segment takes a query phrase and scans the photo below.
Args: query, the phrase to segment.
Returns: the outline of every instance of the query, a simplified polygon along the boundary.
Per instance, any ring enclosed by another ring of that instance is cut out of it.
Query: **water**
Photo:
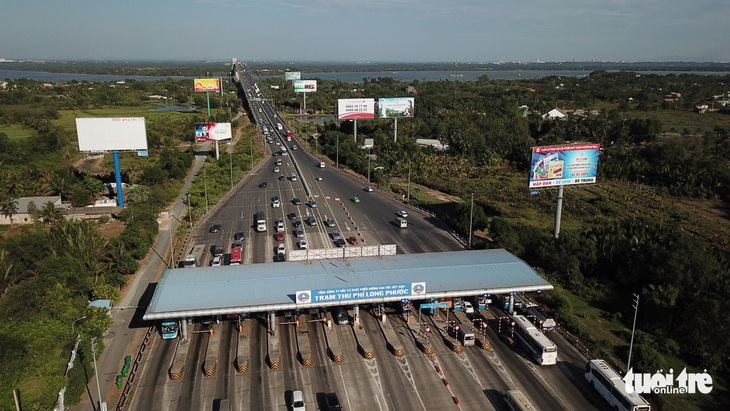
[[[452,71],[377,71],[355,72],[303,72],[302,77],[308,79],[336,80],[349,83],[362,83],[364,78],[373,79],[384,77],[389,77],[395,80],[408,82],[416,80],[423,81],[476,81],[480,76],[487,75],[489,79],[506,80],[531,79],[540,78],[548,76],[583,77],[589,75],[593,70],[480,70],[476,71],[460,71],[461,77],[451,77]],[[14,79],[25,78],[33,80],[53,82],[84,81],[119,81],[126,80],[149,81],[166,79],[166,76],[135,76],[68,73],[57,73],[34,71],[0,70],[0,79]],[[700,71],[635,71],[641,74],[651,74],[664,75],[668,74],[729,75],[730,72]],[[195,77],[179,77],[186,81]],[[258,76],[259,79],[268,78],[273,76]],[[606,70],[610,72],[617,72],[617,70]]]
[[[166,79],[166,76],[145,76],[123,75],[86,74],[74,73],[59,73],[36,71],[12,70],[0,70],[0,79],[7,79],[11,80],[23,78],[32,80],[54,82],[83,81],[119,81],[126,80],[149,81]],[[195,77],[181,77],[184,79],[192,79]]]

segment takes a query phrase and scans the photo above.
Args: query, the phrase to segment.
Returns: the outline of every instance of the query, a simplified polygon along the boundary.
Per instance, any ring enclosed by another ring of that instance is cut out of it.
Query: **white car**
[[[276,250],[276,254],[286,255],[286,248],[284,243],[279,243]]]
[[[474,308],[470,302],[468,301],[463,301],[462,306],[462,308],[466,314],[473,314],[474,312]]]
[[[409,217],[407,212],[403,210],[400,210],[395,213],[400,217],[405,218]]]
[[[219,255],[216,256],[215,255],[212,261],[211,266],[221,266],[222,264],[222,257]]]
[[[272,203],[272,207],[275,208],[279,208],[280,206],[280,200],[276,199],[278,200],[273,200]]]
[[[373,190],[374,189],[370,186],[367,186],[363,189],[367,192],[372,192]]]
[[[298,244],[300,250],[301,249],[308,249],[308,244],[306,240],[300,240]]]
[[[278,167],[274,167],[273,171],[274,173],[278,173],[280,172],[280,168]]]
[[[291,402],[292,411],[306,411],[306,409],[302,391],[298,390],[294,391],[293,390],[292,397],[292,404]]]

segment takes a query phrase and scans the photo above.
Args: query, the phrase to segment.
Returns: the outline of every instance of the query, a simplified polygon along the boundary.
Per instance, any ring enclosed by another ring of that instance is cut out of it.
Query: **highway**
[[[230,399],[234,410],[288,410],[292,391],[302,389],[308,410],[325,410],[324,394],[336,392],[345,410],[507,410],[503,392],[520,388],[540,410],[606,410],[609,406],[591,389],[582,374],[586,359],[555,331],[545,334],[559,346],[557,365],[541,366],[535,363],[516,342],[510,345],[496,334],[503,312],[492,306],[480,312],[491,326],[477,337],[489,343],[488,350],[478,346],[463,347],[461,353],[454,350],[455,339],[446,332],[447,320],[470,321],[462,312],[438,310],[431,316],[424,310],[419,324],[416,310],[408,317],[398,304],[384,306],[384,318],[376,305],[361,308],[361,324],[354,324],[353,307],[349,307],[349,324],[337,325],[328,312],[278,313],[276,330],[271,331],[265,317],[246,318],[239,333],[238,322],[224,319],[207,324],[196,323],[188,341],[161,339],[158,332],[154,335],[126,408],[134,410],[215,410],[220,399]],[[207,249],[221,238],[228,254],[236,232],[244,232],[242,264],[273,263],[280,243],[285,245],[286,256],[304,239],[310,250],[337,248],[331,232],[338,231],[343,238],[355,237],[358,243],[345,246],[396,244],[398,253],[422,253],[460,250],[465,247],[433,215],[408,206],[380,190],[366,191],[367,183],[326,164],[320,168],[321,159],[305,151],[297,136],[287,142],[287,128],[260,91],[241,62],[235,68],[258,127],[268,127],[270,155],[204,220],[198,223],[188,248],[204,243]],[[257,233],[254,215],[260,211],[266,215],[267,231]],[[182,357],[184,364],[179,380],[171,380],[174,360]],[[401,228],[395,224],[396,211],[407,211],[407,227]],[[284,241],[276,240],[275,220],[284,220]],[[207,252],[201,264],[208,265],[213,255]],[[208,232],[213,224],[221,224],[220,232]],[[303,237],[295,237],[295,228],[303,229]],[[310,215],[318,224],[314,225],[304,222]],[[286,146],[288,155],[274,155]],[[280,206],[274,208],[272,198],[280,199]],[[306,205],[309,200],[316,201],[317,207]],[[329,218],[334,226],[324,225]],[[503,324],[506,336],[510,328]]]

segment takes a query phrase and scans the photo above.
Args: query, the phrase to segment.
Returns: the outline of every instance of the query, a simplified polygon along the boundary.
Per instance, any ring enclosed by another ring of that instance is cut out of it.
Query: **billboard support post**
[[[563,194],[564,185],[559,185],[558,190],[556,205],[555,225],[554,230],[554,239],[558,239],[560,230]]]
[[[206,91],[207,110],[208,119],[211,115],[210,106],[210,102],[209,93],[210,92]]]
[[[217,139],[215,142],[216,158],[216,160],[219,160],[219,142]]]
[[[357,142],[357,119],[354,119],[354,141]]]
[[[115,175],[117,190],[117,194],[118,206],[124,208],[123,192],[121,175],[118,151],[116,150],[112,150],[114,163]]]
[[[394,125],[394,142],[397,142],[397,135],[398,123],[398,119],[397,117],[393,120],[395,120]]]

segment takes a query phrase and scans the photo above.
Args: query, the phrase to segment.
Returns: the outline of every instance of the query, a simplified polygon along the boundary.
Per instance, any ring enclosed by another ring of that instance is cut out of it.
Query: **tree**
[[[4,199],[0,200],[0,211],[2,215],[9,219],[12,225],[14,215],[17,214],[18,208],[18,204],[17,200],[9,198]]]
[[[38,214],[44,223],[49,224],[54,224],[63,219],[64,217],[64,213],[62,209],[56,208],[53,202],[49,201],[43,207]]]

